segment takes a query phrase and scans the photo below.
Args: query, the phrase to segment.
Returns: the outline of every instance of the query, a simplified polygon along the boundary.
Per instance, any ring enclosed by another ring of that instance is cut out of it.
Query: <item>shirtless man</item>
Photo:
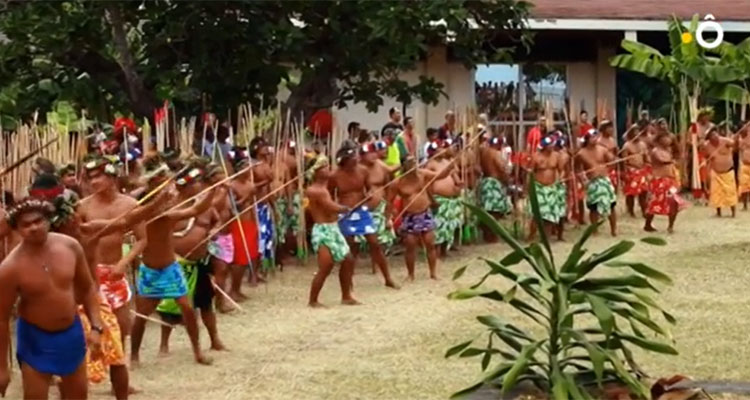
[[[705,152],[700,150],[707,138],[709,130],[714,129],[715,125],[711,121],[715,112],[710,106],[699,110],[696,122],[692,124],[690,130],[692,143],[697,151],[697,157],[692,157],[691,160],[693,173],[699,180],[704,194],[710,194],[711,174]],[[693,194],[701,195],[700,191]]]
[[[733,218],[736,214],[736,205],[738,201],[737,190],[733,165],[733,154],[735,150],[735,143],[733,140],[726,138],[720,136],[715,128],[710,128],[707,134],[707,139],[701,147],[701,150],[710,168],[709,202],[710,206],[716,208],[718,217],[721,217],[721,207],[729,207]]]
[[[209,241],[207,249],[211,256],[210,260],[216,284],[223,290],[226,290],[226,279],[231,264],[234,259],[235,249],[230,226],[226,226]],[[217,224],[223,225],[233,218],[228,187],[224,186],[216,187],[216,194],[212,206],[213,217]],[[205,179],[212,184],[222,180],[226,177],[222,168],[215,164],[211,164],[207,169]],[[216,297],[216,305],[220,313],[226,313],[232,310],[223,296]],[[242,276],[237,277],[238,286],[238,291]]]
[[[356,149],[342,148],[336,153],[336,159],[338,166],[328,181],[329,189],[339,203],[351,208],[357,206],[342,216],[339,221],[339,225],[341,232],[346,238],[350,248],[355,249],[353,252],[356,263],[356,248],[354,241],[355,236],[364,236],[367,242],[372,261],[377,265],[383,275],[386,287],[397,288],[390,275],[388,264],[376,235],[376,230],[370,209],[366,204],[360,205],[366,196],[373,193],[373,189],[369,186],[368,175],[370,171],[358,162]]]
[[[597,131],[592,129],[584,137],[584,145],[575,156],[579,171],[584,171],[588,180],[586,196],[586,202],[590,212],[590,222],[595,225],[601,217],[609,217],[611,236],[616,236],[616,213],[615,206],[617,200],[614,187],[608,176],[608,169],[606,164],[615,160],[610,150],[598,144],[599,135]]]
[[[8,223],[22,238],[21,242],[0,265],[0,395],[4,396],[10,380],[8,364],[9,356],[9,325],[13,306],[19,298],[17,329],[17,358],[21,367],[24,399],[46,399],[53,376],[62,377],[60,388],[64,399],[86,399],[88,391],[85,357],[87,348],[83,328],[77,312],[77,304],[82,303],[92,326],[92,333],[88,339],[91,352],[98,352],[103,327],[99,314],[99,298],[81,245],[74,239],[64,235],[49,232],[50,226],[48,218],[54,211],[52,204],[36,199],[27,199],[10,209],[8,213]]]
[[[258,231],[258,249],[261,262],[259,266],[264,271],[275,267],[275,252],[273,214],[274,212],[272,199],[265,199],[256,205],[255,214],[256,212]],[[263,138],[257,137],[250,142],[250,155],[253,168],[253,175],[256,191],[254,195],[256,200],[268,194],[271,189],[270,185],[273,179],[272,158],[270,151],[271,148]]]
[[[735,137],[736,145],[739,152],[740,163],[738,191],[743,203],[743,211],[747,211],[748,207],[748,201],[750,197],[750,125],[745,125],[740,129]]]
[[[541,139],[539,146],[539,151],[533,154],[530,166],[533,172],[537,200],[541,217],[544,223],[545,234],[549,237],[559,225],[560,220],[565,208],[564,198],[560,196],[560,192],[558,182],[558,174],[560,167],[560,154],[554,150],[556,137],[552,135],[548,135]],[[537,228],[536,222],[531,220],[528,241],[532,241],[535,236]]]
[[[433,147],[428,148],[428,154],[429,160],[425,166],[425,168],[436,173],[444,168],[451,169],[446,177],[434,180],[429,190],[437,207],[435,211],[435,228],[434,232],[435,244],[439,247],[441,256],[445,256],[456,240],[456,236],[461,234],[461,228],[463,224],[463,204],[460,196],[463,184],[458,171],[453,162],[455,155],[452,139],[448,138]]]
[[[131,322],[129,305],[133,295],[125,275],[130,265],[141,253],[146,244],[144,239],[139,240],[131,249],[127,255],[123,255],[123,245],[125,232],[116,232],[109,235],[99,238],[95,253],[97,278],[100,284],[100,290],[110,305],[117,318],[123,337],[123,343],[130,332]],[[83,223],[95,220],[107,220],[117,218],[138,206],[134,198],[119,193],[117,186],[117,172],[114,166],[103,159],[89,161],[84,166],[87,180],[94,193],[79,204],[78,213]],[[143,227],[139,225],[140,236],[144,235]]]
[[[649,183],[650,172],[651,168],[649,164],[649,150],[647,145],[641,138],[637,126],[632,126],[626,133],[626,142],[622,150],[622,155],[625,160],[624,173],[624,191],[626,198],[627,211],[631,217],[635,217],[635,199],[637,198],[643,216],[646,216],[646,211]]]
[[[297,243],[300,225],[301,195],[298,190],[298,184],[295,182],[288,185],[280,191],[277,204],[279,219],[278,240],[281,245],[280,250],[283,257],[289,257],[290,255],[298,253]],[[283,173],[280,184],[285,184],[299,175],[298,174],[297,143],[291,140],[286,146],[286,151],[281,154],[278,161],[282,164],[278,167]],[[282,259],[282,265],[285,260]]]
[[[392,227],[393,204],[386,201],[385,186],[393,179],[393,174],[398,167],[390,167],[385,164],[380,157],[383,151],[379,149],[377,143],[374,142],[360,147],[360,159],[361,165],[365,167],[368,173],[366,174],[367,184],[370,189],[371,197],[366,204],[371,213],[375,230],[375,235],[379,244],[385,248],[386,254],[395,241],[396,237]],[[376,266],[374,262],[372,268],[372,273],[376,274]],[[362,237],[358,237],[357,240],[366,240]]]
[[[598,141],[599,145],[605,147],[612,155],[613,159],[616,159],[619,152],[618,147],[617,140],[614,133],[614,126],[613,121],[605,120],[600,124],[599,131],[601,134]],[[619,167],[617,163],[608,167],[608,174],[610,181],[611,181],[616,193],[619,186],[619,175],[618,171]]]
[[[90,260],[98,285],[99,293],[116,317],[121,337],[122,355],[105,361],[109,364],[110,374],[116,396],[120,398],[127,398],[126,392],[135,393],[133,389],[128,389],[128,372],[124,357],[126,339],[130,333],[131,326],[130,305],[132,294],[126,275],[128,269],[145,247],[145,239],[138,240],[128,253],[123,255],[123,244],[125,237],[125,230],[119,230],[99,238],[87,245],[94,257]],[[84,166],[87,181],[94,193],[80,203],[77,213],[83,223],[98,220],[113,220],[133,210],[137,205],[137,201],[132,197],[119,193],[117,185],[118,173],[114,165],[102,158],[88,161]],[[143,239],[143,225],[135,227]],[[103,312],[102,317],[106,322],[108,315]]]
[[[208,210],[212,203],[215,191],[211,191],[191,206],[174,210],[168,210],[177,203],[172,196],[161,203],[160,214],[154,221],[147,224],[145,230],[146,242],[139,271],[137,284],[136,311],[147,316],[153,313],[160,301],[167,298],[175,299],[181,310],[196,362],[205,365],[211,364],[211,359],[203,355],[199,342],[199,333],[194,311],[187,296],[187,285],[181,267],[175,259],[175,242],[172,236],[176,225],[180,221],[198,216]],[[157,160],[147,160],[145,164],[149,187],[155,188],[167,180],[168,168]],[[145,319],[139,318],[133,323],[132,334],[132,350],[131,359],[133,366],[137,366],[140,360],[139,353],[142,340],[145,330]],[[176,181],[185,177],[177,176]]]
[[[678,153],[676,143],[669,131],[659,132],[655,138],[655,146],[650,152],[650,161],[653,171],[649,187],[650,191],[644,230],[651,233],[656,231],[652,224],[655,215],[666,215],[669,219],[668,232],[672,234],[677,214],[684,202],[679,195],[679,189],[676,183],[675,170],[674,166],[676,159],[674,155]]]
[[[314,224],[311,234],[311,243],[313,250],[317,253],[318,271],[312,281],[308,305],[314,308],[323,307],[318,298],[320,292],[327,277],[333,269],[335,263],[340,263],[339,279],[342,296],[342,304],[349,305],[356,305],[360,303],[352,296],[351,290],[353,286],[354,260],[346,240],[339,229],[338,215],[348,211],[349,207],[334,202],[328,189],[330,173],[326,156],[320,155],[312,159],[306,168],[305,175],[306,180],[311,183],[305,191],[305,196],[309,204],[308,208]]]
[[[175,224],[175,230],[172,235],[178,262],[182,268],[188,283],[188,295],[192,297],[192,304],[194,309],[199,310],[202,321],[208,332],[212,350],[226,350],[218,335],[216,315],[213,308],[214,290],[212,281],[213,277],[207,243],[204,239],[210,233],[211,227],[218,224],[217,215],[213,210],[207,210],[187,220],[179,221]],[[191,198],[204,188],[203,182],[206,171],[200,164],[192,163],[184,177],[176,180],[179,203]],[[157,309],[163,320],[171,325],[175,325],[181,322],[182,316],[180,308],[173,298],[161,301]],[[169,350],[168,342],[172,329],[162,325],[160,354],[167,354]]]
[[[450,164],[443,168],[439,173],[423,168],[416,168],[416,160],[409,155],[402,164],[402,170],[404,174],[389,192],[389,203],[393,197],[398,196],[402,198],[406,208],[403,212],[403,217],[399,232],[404,235],[404,241],[406,248],[405,257],[409,281],[415,281],[415,267],[417,246],[421,244],[427,255],[430,278],[434,280],[438,280],[437,269],[437,250],[435,246],[435,237],[434,230],[436,225],[430,209],[432,202],[427,191],[423,190],[430,180],[437,180],[447,177],[450,172]]]
[[[511,201],[506,192],[506,186],[508,177],[506,171],[506,161],[502,155],[503,141],[500,137],[495,136],[489,139],[487,145],[480,148],[479,158],[483,176],[480,180],[479,185],[479,206],[496,218],[501,218],[512,211]],[[488,228],[483,226],[483,231],[485,240],[490,243],[495,243],[498,239]]]
[[[234,258],[232,262],[231,271],[232,282],[229,294],[237,302],[243,301],[248,298],[241,292],[241,281],[247,267],[251,267],[250,282],[251,286],[256,286],[260,280],[258,273],[259,262],[258,233],[258,228],[256,220],[256,209],[254,208],[239,215],[230,225],[231,236],[233,240]],[[235,159],[234,168],[237,172],[244,170],[231,181],[231,190],[229,195],[234,197],[238,211],[243,210],[255,203],[257,188],[252,169],[248,169],[249,162],[247,158],[240,156]]]

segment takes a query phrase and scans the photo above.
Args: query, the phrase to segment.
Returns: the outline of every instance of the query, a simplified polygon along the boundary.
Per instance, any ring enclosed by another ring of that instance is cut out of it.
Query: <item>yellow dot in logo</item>
[[[690,43],[693,41],[693,37],[691,33],[689,32],[683,32],[681,36],[682,42],[686,44]]]

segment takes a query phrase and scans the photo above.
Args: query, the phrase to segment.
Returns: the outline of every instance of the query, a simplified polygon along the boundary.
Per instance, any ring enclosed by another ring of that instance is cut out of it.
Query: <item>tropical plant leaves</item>
[[[652,245],[659,246],[665,246],[667,243],[665,239],[658,237],[646,237],[639,240],[641,241],[641,242]]]
[[[511,368],[504,376],[502,384],[502,393],[504,394],[515,386],[518,378],[526,369],[534,354],[544,341],[542,340],[532,344],[524,346],[521,352]]]
[[[622,267],[628,267],[637,272],[648,277],[659,281],[668,284],[672,284],[673,282],[671,278],[667,275],[643,263],[635,262],[615,261],[606,264],[606,266],[615,268]]]

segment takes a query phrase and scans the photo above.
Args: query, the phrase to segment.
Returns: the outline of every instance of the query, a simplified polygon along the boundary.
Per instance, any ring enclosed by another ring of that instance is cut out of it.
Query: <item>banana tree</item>
[[[683,41],[683,34],[688,33],[695,37],[700,18],[696,14],[686,28],[674,15],[668,22],[668,33],[671,50],[669,54],[663,54],[653,47],[635,41],[623,40],[621,47],[629,53],[615,56],[610,61],[611,66],[636,72],[665,81],[672,87],[675,103],[681,105],[678,119],[677,132],[685,133],[690,123],[697,117],[690,112],[689,103],[704,103],[709,99],[723,100],[739,104],[747,103],[748,90],[739,83],[747,78],[747,70],[743,64],[735,61],[746,47],[736,48],[728,44],[720,46],[727,55],[723,57],[717,57],[715,52],[710,52],[699,45],[696,40]]]
[[[477,320],[486,328],[486,335],[459,344],[447,350],[446,357],[480,357],[483,375],[476,383],[456,393],[453,397],[461,397],[486,385],[498,385],[505,394],[521,381],[529,381],[553,399],[592,399],[591,390],[609,381],[624,383],[639,397],[649,398],[648,390],[639,379],[640,371],[633,357],[631,345],[648,351],[667,354],[678,354],[672,346],[659,338],[671,338],[669,330],[654,317],[659,313],[668,323],[675,323],[674,318],[660,307],[648,292],[659,292],[653,281],[672,283],[669,277],[641,262],[617,260],[634,247],[635,242],[624,240],[600,252],[586,256],[585,244],[596,228],[593,224],[585,231],[562,264],[557,264],[545,233],[532,177],[529,200],[541,240],[525,247],[483,209],[467,204],[474,214],[511,247],[512,251],[500,260],[484,259],[488,270],[480,280],[470,287],[454,291],[448,298],[460,300],[480,297],[507,304],[527,318],[538,334],[502,319],[502,314],[477,316]],[[484,286],[489,277],[502,277],[511,284],[511,289],[502,291]],[[625,274],[591,276],[602,267]],[[663,246],[664,241],[658,238],[643,238],[643,242]],[[514,267],[524,261],[531,266],[530,274]],[[454,272],[454,279],[460,278],[466,270],[466,266]],[[482,344],[472,345],[481,340]]]

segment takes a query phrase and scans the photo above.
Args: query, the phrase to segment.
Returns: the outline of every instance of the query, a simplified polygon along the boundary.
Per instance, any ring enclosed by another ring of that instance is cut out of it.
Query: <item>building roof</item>
[[[658,20],[666,20],[673,14],[684,20],[688,20],[695,14],[699,14],[701,18],[708,14],[712,14],[718,21],[750,21],[750,0],[599,0],[527,0],[534,5],[531,11],[532,18],[543,19],[609,19]]]

